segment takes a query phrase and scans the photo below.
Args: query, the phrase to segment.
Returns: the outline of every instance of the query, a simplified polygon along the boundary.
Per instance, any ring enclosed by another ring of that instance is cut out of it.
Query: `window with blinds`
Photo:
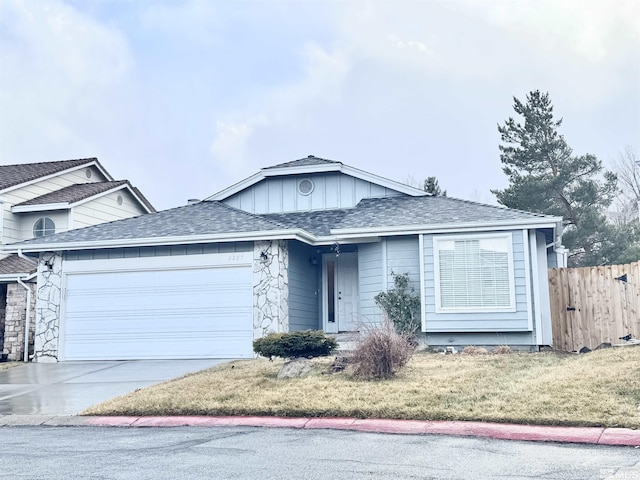
[[[434,239],[434,255],[436,286],[436,309],[441,312],[460,311],[502,311],[515,309],[515,300],[511,234],[501,235],[446,237]]]

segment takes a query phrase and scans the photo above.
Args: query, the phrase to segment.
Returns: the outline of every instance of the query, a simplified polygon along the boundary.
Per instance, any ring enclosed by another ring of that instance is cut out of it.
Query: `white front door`
[[[329,333],[358,330],[359,325],[358,264],[357,253],[342,253],[337,257],[333,254],[328,254],[323,257],[324,323],[324,330]]]

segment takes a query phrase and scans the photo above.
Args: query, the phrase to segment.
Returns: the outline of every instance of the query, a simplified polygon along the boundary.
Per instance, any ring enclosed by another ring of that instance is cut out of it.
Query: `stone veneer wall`
[[[45,363],[58,361],[59,335],[60,313],[62,274],[62,256],[56,253],[46,252],[41,255],[38,267],[38,283],[36,307],[35,361]],[[47,262],[53,266],[51,270],[43,263]]]
[[[254,323],[254,340],[272,332],[288,332],[288,267],[289,259],[287,242],[280,240],[275,241],[254,241],[253,279]]]
[[[4,339],[5,318],[6,304],[6,299],[7,284],[0,284],[0,353],[3,353]]]
[[[4,314],[3,337],[3,349],[2,353],[8,354],[8,359],[14,361],[23,360],[24,356],[26,305],[27,290],[21,285],[17,283],[11,283],[6,285],[6,306]],[[35,326],[34,318],[36,299],[36,285],[32,283],[26,283],[31,291],[31,308],[29,336],[29,357],[33,354]]]

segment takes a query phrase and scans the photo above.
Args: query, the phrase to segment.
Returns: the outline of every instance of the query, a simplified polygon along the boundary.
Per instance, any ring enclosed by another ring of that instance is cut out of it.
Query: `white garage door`
[[[63,360],[210,358],[247,358],[252,356],[252,268],[248,263],[250,253],[169,257],[159,261],[155,258],[65,262],[65,298],[61,334],[62,338],[61,355]]]

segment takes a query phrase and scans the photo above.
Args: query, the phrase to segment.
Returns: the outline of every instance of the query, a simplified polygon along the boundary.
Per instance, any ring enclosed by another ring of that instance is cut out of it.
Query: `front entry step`
[[[336,334],[327,334],[327,337],[335,338],[339,345],[336,353],[345,352],[351,352],[356,348],[358,339],[360,338],[360,332],[343,332]]]

